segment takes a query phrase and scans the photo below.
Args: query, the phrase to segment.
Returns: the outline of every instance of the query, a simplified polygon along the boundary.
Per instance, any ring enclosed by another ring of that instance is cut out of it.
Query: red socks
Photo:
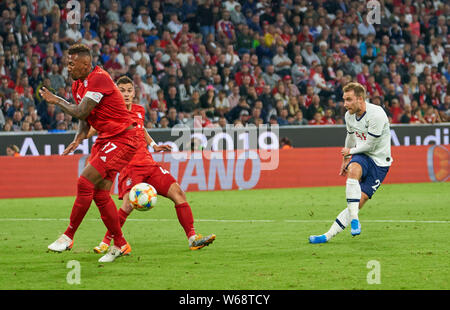
[[[121,247],[127,243],[123,236],[121,228],[125,220],[128,215],[124,212],[121,216],[120,213],[121,209],[118,214],[114,201],[111,199],[110,192],[106,190],[95,190],[95,185],[83,176],[80,176],[77,183],[77,196],[73,206],[70,218],[70,223],[64,234],[73,240],[74,235],[90,207],[92,200],[94,200],[98,207],[103,221],[105,225],[111,233],[110,235],[114,240],[116,246]]]
[[[194,221],[191,209],[188,203],[185,202],[175,206],[175,208],[179,222],[183,228],[186,234],[187,238],[191,237],[191,236],[195,235],[195,230],[193,225]],[[129,214],[124,211],[121,207],[117,212],[120,226],[122,228]],[[111,241],[113,238],[113,233],[112,235],[109,229],[108,229],[103,240],[104,243],[110,245]],[[120,246],[114,241],[115,245]],[[103,215],[102,218],[103,220]]]
[[[110,195],[110,192],[107,190],[95,190],[94,196],[94,200],[98,207],[103,221],[108,230],[111,234],[111,236],[114,240],[115,245],[120,248],[127,243],[123,236],[116,206]]]
[[[129,214],[125,212],[121,207],[118,211],[118,214],[120,227],[124,227],[123,226]],[[113,238],[109,230],[108,230],[105,235],[103,242],[109,245],[110,245],[111,241]]]
[[[189,202],[185,202],[174,206],[176,210],[176,211],[179,222],[183,228],[186,234],[187,238],[192,237],[190,236],[195,235],[195,230],[193,225],[194,221],[191,209],[188,203]]]
[[[94,186],[86,177],[80,176],[77,183],[77,194],[76,199],[73,206],[70,217],[70,223],[67,229],[64,234],[73,240],[75,233],[82,221],[85,215],[89,209],[94,195]]]

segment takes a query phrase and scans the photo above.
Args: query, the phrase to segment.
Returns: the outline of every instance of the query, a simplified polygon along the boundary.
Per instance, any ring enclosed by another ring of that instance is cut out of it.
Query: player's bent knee
[[[185,193],[177,183],[173,183],[170,187],[168,193],[168,198],[170,198],[175,204],[179,204],[185,202],[186,202],[186,197]]]
[[[361,197],[360,201],[359,208],[360,210],[369,199],[368,195],[363,192],[361,192]]]
[[[347,176],[348,178],[360,180],[362,175],[362,169],[361,165],[355,162],[353,162],[348,166],[347,171]]]
[[[133,211],[133,207],[129,200],[129,193],[126,193],[123,198],[123,202],[121,208],[122,209],[127,213],[129,214]]]
[[[109,191],[111,189],[112,185],[113,182],[109,180],[105,179],[101,179],[96,185],[96,189],[103,190],[105,190]]]
[[[102,176],[92,165],[88,164],[83,170],[81,174],[81,176],[85,177],[87,179],[91,182],[98,187],[98,184],[103,181],[103,177]]]

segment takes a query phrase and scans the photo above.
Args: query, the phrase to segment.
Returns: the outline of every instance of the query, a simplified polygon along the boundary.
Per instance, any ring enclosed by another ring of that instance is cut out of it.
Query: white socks
[[[347,207],[339,214],[327,233],[325,233],[327,240],[329,240],[339,233],[343,231],[350,223],[354,219],[358,219],[359,204],[361,197],[361,190],[360,185],[358,180],[354,179],[347,179],[346,185],[346,189]]]
[[[350,223],[350,218],[348,208],[345,208],[337,217],[335,221],[332,225],[327,233],[325,233],[327,240],[329,240],[336,235],[344,230]]]
[[[354,219],[358,219],[359,203],[360,203],[361,195],[361,188],[358,180],[356,179],[352,179],[348,178],[346,182],[346,190],[347,206],[349,211],[350,221]]]

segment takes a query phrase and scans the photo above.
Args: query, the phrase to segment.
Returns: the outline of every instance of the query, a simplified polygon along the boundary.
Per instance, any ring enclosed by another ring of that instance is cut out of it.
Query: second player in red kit
[[[128,198],[129,192],[134,185],[143,182],[150,184],[156,189],[157,193],[170,199],[174,202],[177,215],[180,224],[183,228],[189,243],[190,250],[196,250],[208,245],[216,239],[214,234],[205,237],[196,234],[194,227],[194,221],[191,209],[188,203],[184,192],[172,175],[155,161],[148,149],[148,145],[151,145],[155,151],[168,151],[172,149],[167,145],[157,145],[144,128],[145,110],[142,106],[136,104],[132,104],[135,94],[134,86],[132,80],[125,76],[118,79],[117,84],[124,98],[127,109],[133,113],[138,129],[142,131],[144,136],[140,141],[137,153],[126,167],[120,172],[119,181],[119,199],[123,199],[123,206],[118,210],[120,223],[122,226],[133,209]],[[108,231],[99,246],[95,247],[94,251],[98,253],[105,253],[109,247],[112,237],[110,232]]]

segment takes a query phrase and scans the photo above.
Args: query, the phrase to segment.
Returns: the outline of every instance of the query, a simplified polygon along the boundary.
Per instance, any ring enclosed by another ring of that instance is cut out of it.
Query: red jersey
[[[134,123],[132,113],[126,109],[123,97],[121,93],[108,73],[97,65],[85,80],[76,80],[72,85],[72,95],[77,105],[81,102],[87,92],[101,93],[102,97],[94,109],[90,113],[86,120],[91,126],[97,130],[99,138],[106,138],[114,136],[122,132],[128,127]]]
[[[143,136],[140,142],[136,153],[132,160],[129,162],[128,166],[137,166],[139,167],[157,165],[148,149],[147,142]],[[133,120],[137,123],[137,127],[143,129],[141,130],[146,130],[144,125],[145,115],[145,111],[144,107],[136,104],[132,104],[131,111],[133,115]]]

